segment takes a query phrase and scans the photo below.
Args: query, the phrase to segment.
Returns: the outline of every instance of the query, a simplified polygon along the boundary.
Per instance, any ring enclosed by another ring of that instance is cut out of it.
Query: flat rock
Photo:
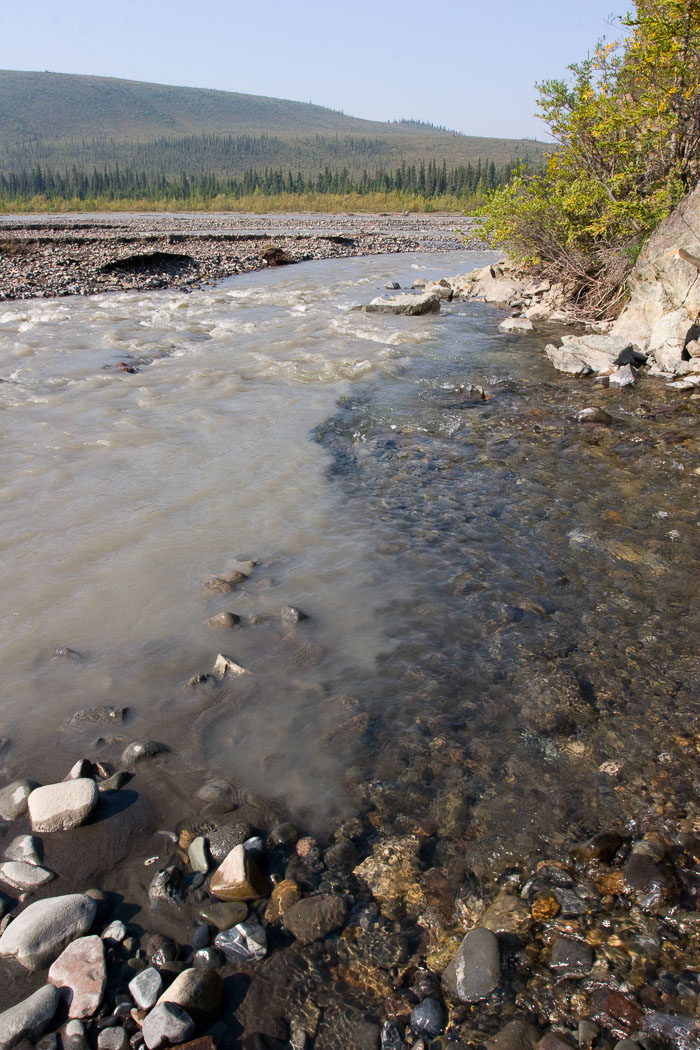
[[[226,930],[246,920],[249,912],[248,906],[244,901],[227,902],[217,901],[207,905],[200,910],[200,917],[219,930]]]
[[[266,882],[250,852],[242,844],[234,847],[212,877],[210,884],[210,894],[222,901],[242,901],[253,900],[265,895],[267,891]]]
[[[86,777],[37,788],[29,795],[28,806],[33,832],[52,832],[69,829],[83,824],[96,805],[99,793],[95,781]]]
[[[31,792],[38,786],[34,782],[27,780],[18,780],[9,784],[0,791],[0,818],[10,821],[15,819],[27,810],[27,801]]]
[[[106,982],[106,973],[104,947],[103,942],[99,936],[94,935],[79,938],[69,944],[51,966],[48,973],[49,983],[63,990],[63,994],[68,1003],[68,1016],[72,1019],[92,1018],[101,1004]]]
[[[0,864],[0,881],[13,888],[21,890],[32,890],[44,885],[56,878],[54,873],[40,866],[21,861],[8,861]]]
[[[400,315],[415,316],[440,312],[440,297],[434,293],[427,293],[416,295],[405,293],[390,297],[378,297],[372,300],[368,306],[364,307],[366,312],[380,312]]]
[[[14,957],[25,969],[34,970],[49,964],[70,942],[88,931],[95,917],[97,906],[95,899],[84,894],[71,894],[63,896],[48,898],[32,903],[12,921],[0,938],[0,957]]]
[[[6,1050],[22,1038],[35,1040],[40,1037],[53,1018],[59,1002],[59,994],[56,988],[48,985],[39,989],[26,999],[0,1014],[0,1050]]]
[[[328,894],[323,894],[302,899],[288,909],[283,916],[283,924],[302,944],[307,945],[326,936],[343,925],[347,918],[347,908],[343,900],[339,897]]]
[[[452,960],[444,971],[442,979],[443,986],[452,997],[467,1003],[478,1002],[488,997],[498,985],[500,978],[501,964],[498,940],[492,932],[482,927],[477,927],[466,935]]]
[[[150,1050],[157,1050],[161,1047],[173,1046],[188,1041],[195,1033],[195,1023],[188,1013],[175,1003],[163,1003],[154,1007],[144,1020],[142,1026],[142,1032],[146,1046]]]

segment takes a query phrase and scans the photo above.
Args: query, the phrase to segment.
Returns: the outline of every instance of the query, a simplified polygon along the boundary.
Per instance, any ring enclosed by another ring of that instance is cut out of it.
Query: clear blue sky
[[[94,74],[170,84],[211,88],[308,101],[374,120],[409,118],[431,121],[470,134],[546,138],[544,126],[534,116],[536,105],[535,81],[565,75],[567,65],[582,58],[601,35],[616,36],[607,20],[632,6],[625,0],[461,0],[452,3],[433,3],[415,0],[318,0],[263,0],[257,3],[238,0],[108,0],[37,0],[0,6],[0,68]]]

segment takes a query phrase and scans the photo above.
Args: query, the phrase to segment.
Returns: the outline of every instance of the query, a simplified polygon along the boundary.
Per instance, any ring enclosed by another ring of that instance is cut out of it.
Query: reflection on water
[[[540,351],[548,337],[501,336],[494,307],[447,303],[438,317],[408,318],[349,312],[392,281],[464,272],[484,259],[458,253],[345,260],[248,275],[190,295],[167,292],[13,304],[0,313],[0,362],[5,498],[0,520],[5,592],[0,652],[6,773],[56,775],[86,746],[85,737],[55,732],[79,708],[106,703],[129,708],[128,722],[98,746],[113,760],[127,739],[149,734],[173,747],[172,774],[211,769],[234,777],[241,788],[316,825],[358,806],[400,832],[425,819],[437,825],[445,852],[469,855],[471,866],[507,867],[516,855],[536,854],[544,840],[582,836],[606,821],[631,822],[655,807],[653,784],[663,752],[680,807],[689,788],[682,756],[691,730],[692,638],[697,637],[698,612],[691,586],[697,527],[692,500],[697,479],[696,403],[679,401],[650,383],[616,395],[554,373]],[[241,558],[259,560],[248,579],[227,596],[204,593],[203,580]],[[220,650],[252,672],[236,680],[187,686],[193,675],[210,671]],[[610,427],[573,422],[573,411],[590,403],[603,404],[616,419]],[[228,608],[243,618],[241,627],[215,634],[204,619]],[[305,610],[311,619],[291,626],[278,615],[289,604]],[[65,645],[81,653],[80,661],[51,656]],[[624,791],[608,770],[627,767]]]

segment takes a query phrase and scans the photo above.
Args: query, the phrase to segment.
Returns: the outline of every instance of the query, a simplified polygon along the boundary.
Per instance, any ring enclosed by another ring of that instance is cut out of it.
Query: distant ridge
[[[501,165],[522,157],[536,162],[549,146],[531,139],[509,139],[468,136],[412,121],[384,122],[365,120],[309,103],[208,89],[173,86],[77,74],[0,70],[0,171],[16,171],[33,165],[96,167],[130,164],[152,173],[175,174],[186,172],[241,173],[248,167],[268,165],[311,173],[326,164],[355,173],[423,161],[458,165],[480,160]]]

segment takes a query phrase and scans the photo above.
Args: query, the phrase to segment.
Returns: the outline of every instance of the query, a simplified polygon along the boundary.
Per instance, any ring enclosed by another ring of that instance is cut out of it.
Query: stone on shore
[[[43,899],[32,903],[12,921],[0,938],[0,957],[13,957],[28,970],[35,970],[52,962],[70,942],[86,933],[94,920],[97,909],[97,901],[85,894],[71,894],[62,896]]]
[[[328,894],[321,894],[302,899],[292,906],[284,913],[283,920],[284,927],[302,944],[307,945],[323,938],[343,925],[347,919],[347,908],[342,898]]]
[[[148,739],[131,742],[123,752],[121,757],[121,761],[126,768],[130,770],[139,762],[145,758],[152,757],[163,752],[166,749],[156,741]]]
[[[512,317],[506,319],[500,323],[498,327],[500,332],[507,333],[522,333],[534,330],[532,321],[522,317]]]
[[[214,938],[214,947],[222,952],[228,961],[234,963],[256,961],[264,958],[267,952],[267,938],[265,930],[258,919],[254,916],[230,929],[223,930]]]
[[[89,778],[80,778],[36,788],[29,796],[28,806],[33,832],[52,832],[69,829],[83,824],[96,805],[99,793],[95,781]]]
[[[625,387],[634,385],[636,377],[634,370],[629,363],[622,367],[616,368],[609,378],[609,387],[620,389]]]
[[[580,336],[565,335],[562,339],[562,347],[556,347],[550,344],[545,349],[546,354],[556,369],[575,375],[585,374],[591,371],[608,372],[621,365],[626,364],[639,359],[629,339],[598,334]]]
[[[0,1014],[0,1050],[7,1050],[22,1039],[37,1040],[43,1033],[53,1018],[59,1002],[59,991],[50,984],[37,990],[26,999]]]
[[[265,880],[259,870],[256,862],[245,846],[241,844],[234,847],[211,878],[210,889],[211,895],[223,901],[242,901],[253,900],[266,895],[267,889]]]
[[[105,955],[103,942],[99,936],[93,935],[79,938],[69,944],[51,966],[48,973],[49,983],[63,990],[68,1003],[68,1017],[72,1019],[80,1019],[92,1017],[99,1008],[104,992],[106,981]]]
[[[25,891],[35,889],[46,884],[56,878],[54,873],[40,866],[20,861],[8,861],[0,864],[0,881],[13,888]]]
[[[189,968],[178,974],[170,986],[161,994],[156,1006],[167,1002],[175,1004],[187,1011],[197,1023],[207,1023],[216,1017],[222,1005],[224,991],[223,980],[215,970]]]
[[[26,812],[29,795],[38,785],[28,780],[18,780],[9,784],[0,791],[0,818],[11,821]]]
[[[163,980],[159,971],[154,967],[148,967],[131,980],[128,985],[129,992],[138,1008],[146,1010],[151,1009],[157,1002],[163,990]]]
[[[40,849],[41,845],[40,841],[29,835],[21,835],[14,838],[10,844],[5,850],[4,855],[7,860],[22,862],[29,864],[38,865],[41,863]]]
[[[154,1007],[144,1020],[142,1026],[142,1034],[148,1050],[157,1050],[161,1047],[173,1046],[187,1041],[195,1032],[195,1023],[188,1013],[175,1003],[166,1002]]]
[[[501,967],[500,950],[497,938],[492,932],[482,927],[477,927],[469,932],[464,938],[461,945],[443,973],[442,980],[443,986],[450,996],[466,1003],[473,1003],[486,999],[499,984]]]
[[[365,312],[376,312],[412,316],[418,316],[430,313],[437,313],[440,309],[440,297],[433,293],[426,293],[418,295],[405,293],[390,297],[378,297],[372,300],[369,305],[364,307]]]

